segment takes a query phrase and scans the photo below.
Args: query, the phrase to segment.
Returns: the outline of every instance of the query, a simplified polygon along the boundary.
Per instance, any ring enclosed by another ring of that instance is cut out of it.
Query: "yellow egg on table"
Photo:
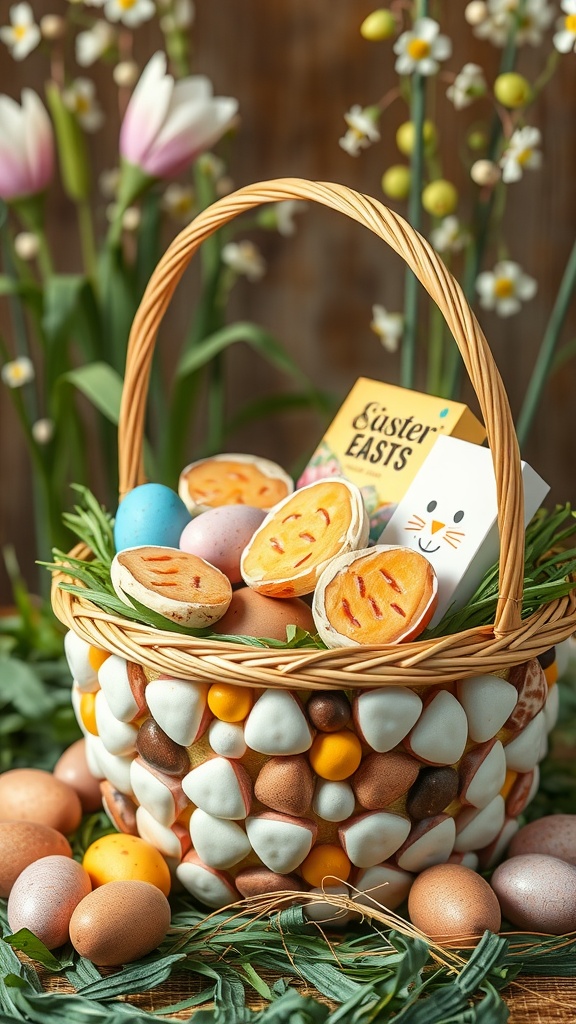
[[[340,781],[347,778],[353,774],[359,766],[362,756],[362,749],[360,741],[355,734],[348,730],[342,730],[332,733],[321,733],[317,735],[313,742],[309,755],[310,763],[317,774],[322,778],[332,781]]]
[[[136,879],[155,885],[167,896],[170,890],[171,883],[170,872],[165,860],[155,847],[136,836],[122,833],[113,833],[104,836],[92,843],[86,850],[82,864],[90,877],[94,888],[112,881]]]

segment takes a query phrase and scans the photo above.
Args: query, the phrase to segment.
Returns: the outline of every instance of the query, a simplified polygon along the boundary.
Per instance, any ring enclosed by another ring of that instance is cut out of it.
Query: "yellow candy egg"
[[[163,857],[153,846],[136,836],[120,833],[113,833],[102,837],[91,844],[85,852],[82,864],[90,877],[94,888],[112,881],[136,879],[155,885],[167,896],[171,885],[170,871]]]
[[[93,670],[97,672],[103,663],[110,657],[110,653],[94,646],[90,645],[88,653],[88,661]]]
[[[79,711],[82,722],[86,730],[94,736],[98,736],[98,731],[96,723],[95,706],[95,693],[82,693],[80,700]]]
[[[214,684],[210,687],[207,698],[208,705],[213,714],[219,719],[225,722],[234,723],[244,720],[250,711],[253,703],[253,695],[250,688],[224,683],[220,684]]]
[[[347,729],[331,733],[319,733],[314,740],[308,756],[313,769],[319,777],[332,781],[340,781],[347,778],[353,774],[359,766],[362,756],[362,750],[360,742],[356,735]]]
[[[303,877],[314,888],[322,886],[323,882],[328,885],[334,884],[334,879],[346,882],[351,870],[351,862],[341,847],[334,844],[319,844],[314,847],[302,864],[300,869]]]

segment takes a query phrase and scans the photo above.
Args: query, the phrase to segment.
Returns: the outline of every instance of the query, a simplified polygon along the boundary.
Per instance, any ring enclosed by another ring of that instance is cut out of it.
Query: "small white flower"
[[[41,17],[39,25],[42,37],[50,42],[59,40],[65,37],[67,27],[65,18],[58,15],[47,14]]]
[[[431,233],[431,240],[434,247],[439,253],[460,251],[467,245],[470,239],[469,233],[461,224],[458,218],[453,214],[442,219],[440,223]]]
[[[92,28],[78,34],[75,41],[76,62],[82,67],[92,66],[112,45],[115,39],[115,29],[107,22],[99,18],[94,24]]]
[[[450,40],[447,36],[439,34],[439,23],[432,19],[425,17],[416,20],[411,30],[401,34],[394,45],[393,50],[398,56],[395,65],[395,69],[398,74],[410,74],[416,71],[422,75],[427,76],[435,74],[439,69],[439,62],[451,57],[452,45]]]
[[[90,79],[81,77],[74,80],[70,86],[63,90],[62,97],[65,106],[74,113],[81,127],[88,132],[96,132],[104,122],[104,113],[100,106],[96,95],[94,82]]]
[[[294,234],[296,230],[295,215],[306,208],[306,204],[298,200],[286,200],[275,204],[276,226],[279,233],[283,236],[290,236]]]
[[[516,43],[521,46],[526,43],[536,46],[542,42],[543,34],[549,26],[554,16],[554,8],[548,4],[547,0],[525,0],[523,7],[519,12],[520,0],[487,0],[487,16],[474,27],[474,34],[479,38],[485,38],[497,46],[504,46],[512,33],[516,31]]]
[[[506,183],[516,182],[522,178],[524,168],[537,169],[542,165],[542,155],[538,147],[541,142],[541,132],[535,127],[526,126],[514,131],[500,161],[500,166],[502,170],[502,180]]]
[[[487,87],[483,70],[479,65],[472,63],[467,63],[458,74],[453,83],[447,90],[446,95],[458,110],[468,106],[478,98],[486,94]]]
[[[251,281],[257,281],[264,275],[266,268],[265,261],[257,247],[250,241],[228,242],[222,249],[222,261],[238,275],[244,275]]]
[[[532,278],[523,272],[519,264],[511,261],[501,261],[495,265],[492,272],[484,272],[479,275],[476,281],[476,288],[480,298],[480,304],[484,309],[494,310],[498,315],[505,317],[515,314],[521,309],[521,303],[533,298],[537,290],[537,282]]]
[[[151,19],[157,11],[153,0],[106,0],[104,7],[104,15],[112,22],[120,22],[130,28],[134,28]]]
[[[2,368],[1,377],[5,385],[13,389],[19,388],[29,383],[34,380],[35,374],[34,366],[30,358],[24,356],[20,356],[13,360],[5,363]]]
[[[181,30],[189,28],[193,23],[195,16],[195,8],[192,0],[174,0],[172,10],[168,9],[168,12],[161,17],[160,22],[160,28],[166,35],[176,30]]]
[[[41,42],[41,32],[39,26],[35,23],[33,10],[28,2],[20,2],[9,9],[10,26],[0,27],[0,38],[10,50],[12,57],[16,60],[22,60]]]
[[[40,243],[38,237],[34,232],[23,231],[17,234],[14,239],[14,249],[18,257],[25,262],[29,262],[35,259],[39,253]]]
[[[372,308],[372,320],[370,325],[372,330],[379,338],[382,345],[387,352],[392,353],[397,352],[404,327],[404,318],[402,314],[398,313],[389,313],[382,305],[376,304]]]
[[[558,31],[553,35],[553,42],[556,49],[562,53],[567,53],[573,50],[576,52],[576,0],[562,0],[561,9],[565,13],[565,17],[559,19],[557,26]]]
[[[98,183],[101,194],[106,199],[112,199],[116,198],[120,181],[120,168],[116,167],[115,168],[107,169],[101,172],[98,179]]]
[[[355,104],[344,116],[348,129],[346,133],[339,141],[339,145],[351,156],[358,156],[361,150],[368,147],[373,143],[379,141],[380,134],[376,125],[376,112],[373,107],[369,108],[362,108],[359,104]]]
[[[211,152],[203,152],[198,159],[198,167],[201,172],[209,175],[216,182],[226,174],[226,165],[223,159]]]
[[[31,429],[32,435],[37,444],[42,445],[48,444],[53,438],[55,430],[55,424],[50,418],[40,418],[33,424]]]
[[[122,229],[130,233],[137,230],[141,221],[141,212],[139,208],[135,206],[129,206],[124,211],[122,215]],[[107,218],[111,224],[116,221],[119,211],[118,203],[110,203],[106,209]]]
[[[174,182],[167,186],[162,197],[161,205],[164,211],[175,221],[182,224],[189,223],[193,216],[195,211],[195,194],[193,188],[189,185],[184,185]]]
[[[548,4],[546,0],[527,0],[520,14],[519,24],[516,38],[517,44],[521,46],[527,43],[533,46],[538,46],[542,43],[545,31],[549,28],[556,14],[553,6]],[[520,0],[516,0],[516,9]]]

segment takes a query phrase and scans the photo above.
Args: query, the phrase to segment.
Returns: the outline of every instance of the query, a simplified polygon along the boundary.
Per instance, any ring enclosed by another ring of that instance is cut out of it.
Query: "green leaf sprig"
[[[576,547],[565,547],[566,543],[576,532],[575,514],[568,503],[552,510],[540,509],[527,527],[525,542],[525,561],[522,618],[528,617],[547,603],[567,595],[576,587]],[[499,577],[497,562],[486,573],[479,587],[464,608],[456,611],[448,611],[438,624],[424,633],[424,638],[434,638],[489,624],[494,621],[497,606]]]

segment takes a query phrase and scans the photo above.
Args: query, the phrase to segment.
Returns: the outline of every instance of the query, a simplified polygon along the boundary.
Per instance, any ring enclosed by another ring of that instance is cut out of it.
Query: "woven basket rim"
[[[128,660],[136,661],[161,676],[169,675],[201,682],[225,681],[256,688],[327,689],[357,690],[394,685],[427,687],[479,675],[494,674],[538,656],[576,632],[576,589],[566,596],[550,602],[522,621],[520,627],[500,637],[495,635],[493,623],[429,640],[417,640],[399,645],[364,645],[356,649],[269,648],[217,640],[195,638],[187,634],[160,630],[107,613],[79,594],[62,589],[59,584],[71,580],[64,570],[53,574],[52,601],[55,613],[61,622],[88,642]],[[92,552],[81,543],[70,552],[70,556],[87,562]]]
[[[237,682],[243,685],[300,688],[354,688],[390,685],[430,685],[498,671],[536,656],[576,631],[576,591],[548,604],[525,620],[521,619],[524,558],[523,494],[519,450],[507,396],[488,343],[460,287],[428,242],[401,217],[378,201],[339,184],[282,178],[246,186],[220,199],[201,213],[175,238],[153,272],[132,325],[129,341],[118,433],[121,497],[145,480],[143,458],[145,408],[153,355],[159,327],[179,280],[203,241],[238,215],[262,204],[297,199],[313,201],[343,214],[372,231],[401,256],[438,305],[457,344],[478,399],[485,424],[495,472],[500,543],[499,593],[494,624],[431,640],[418,640],[403,644],[321,650],[266,648],[203,640],[134,623],[103,612],[81,596],[61,589],[62,571],[53,574],[52,603],[58,619],[89,642],[162,674],[198,680]],[[89,550],[80,544],[71,555],[88,559]]]

